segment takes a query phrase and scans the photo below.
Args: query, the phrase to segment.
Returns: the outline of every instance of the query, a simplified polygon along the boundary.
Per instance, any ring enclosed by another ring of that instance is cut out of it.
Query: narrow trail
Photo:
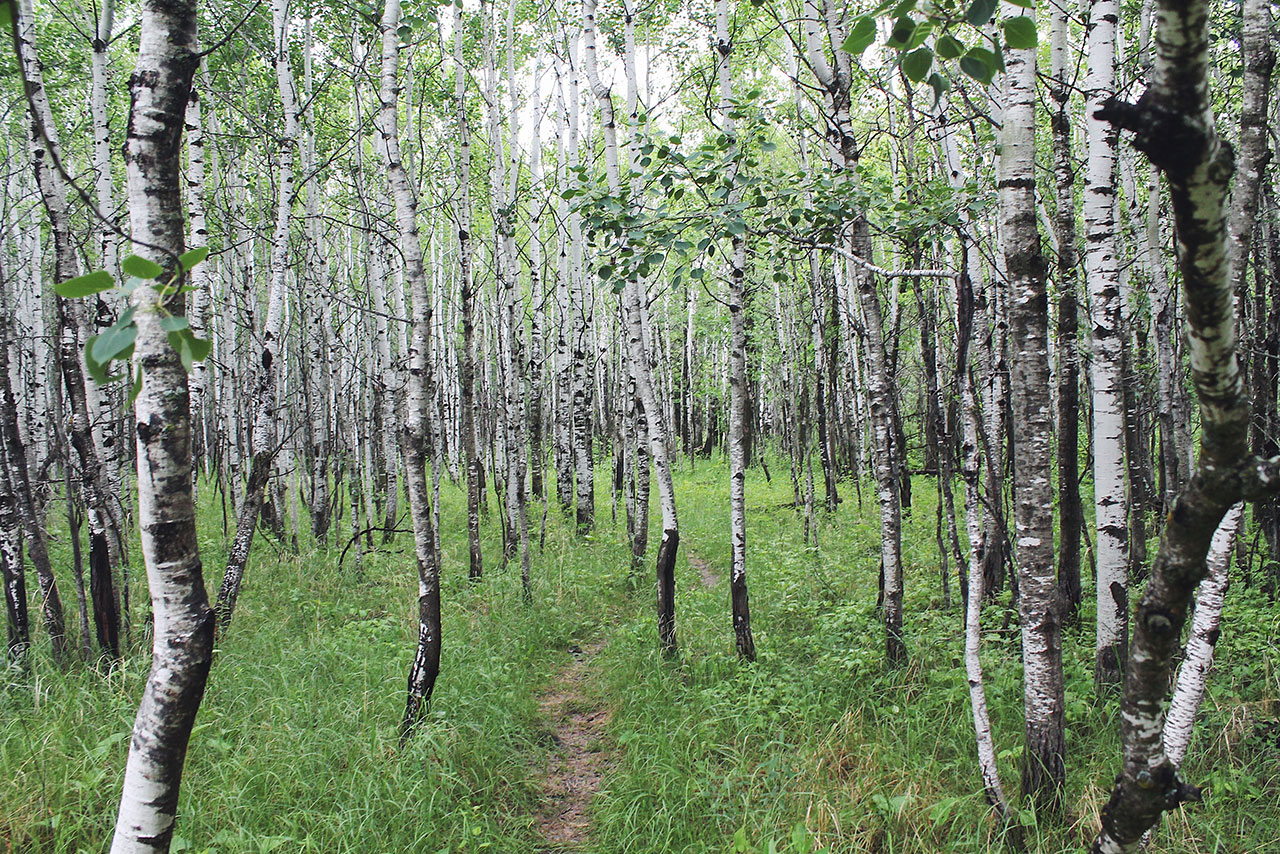
[[[591,826],[590,809],[611,759],[605,750],[605,731],[610,719],[610,710],[585,687],[592,677],[591,662],[607,642],[600,638],[583,649],[571,648],[575,659],[557,677],[548,691],[539,701],[539,712],[553,724],[553,737],[557,747],[543,780],[543,796],[536,822],[538,832],[548,844],[546,851],[574,851],[580,849],[589,837]]]
[[[687,550],[686,555],[690,566],[697,570],[701,579],[703,586],[708,589],[712,589],[718,585],[722,579],[722,576],[704,560],[692,551]]]

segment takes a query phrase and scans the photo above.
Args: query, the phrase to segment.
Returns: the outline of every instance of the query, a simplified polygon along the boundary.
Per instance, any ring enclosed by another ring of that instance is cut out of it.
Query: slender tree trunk
[[[218,632],[225,632],[230,626],[276,456],[280,449],[276,436],[278,381],[284,355],[283,336],[290,227],[295,190],[294,168],[300,135],[299,107],[291,64],[288,38],[290,27],[289,0],[272,0],[275,69],[284,117],[284,128],[280,141],[276,219],[271,248],[271,277],[266,315],[263,323],[256,362],[253,368],[255,413],[252,430],[252,454],[249,474],[232,547],[215,607],[218,614]]]
[[[1006,51],[1005,104],[1001,136],[1000,208],[1006,270],[1010,285],[1010,344],[1013,355],[1010,394],[1017,452],[1013,467],[1019,599],[1024,668],[1025,750],[1022,765],[1022,791],[1046,808],[1057,808],[1065,779],[1064,756],[1064,691],[1060,636],[1061,608],[1054,571],[1051,478],[1052,419],[1049,405],[1048,324],[1045,266],[1036,219],[1034,155],[1035,151],[1036,55],[1033,48]],[[1010,14],[1023,14],[1017,8],[1005,3]]]
[[[387,0],[381,23],[382,43],[380,105],[377,120],[390,191],[394,200],[401,255],[405,264],[405,278],[411,294],[413,322],[411,335],[404,438],[406,478],[418,569],[419,634],[416,653],[409,675],[406,704],[400,730],[402,743],[408,738],[429,707],[440,664],[441,642],[440,582],[435,549],[436,530],[433,523],[430,486],[426,474],[431,399],[429,378],[431,319],[431,298],[425,273],[417,222],[417,202],[401,156],[398,126],[399,25],[401,13],[399,0]]]
[[[1115,0],[1092,0],[1088,36],[1088,69],[1085,80],[1088,151],[1085,188],[1086,274],[1090,296],[1092,360],[1095,508],[1097,535],[1097,621],[1095,681],[1099,687],[1119,684],[1127,640],[1128,584],[1128,530],[1123,363],[1124,333],[1122,322],[1119,258],[1116,242],[1115,199],[1116,130],[1096,115],[1098,109],[1115,91],[1115,44],[1119,5]]]
[[[1050,118],[1053,142],[1056,201],[1054,224],[1057,246],[1057,271],[1056,340],[1058,356],[1057,463],[1058,489],[1058,532],[1059,542],[1057,566],[1058,586],[1062,599],[1064,620],[1073,620],[1078,613],[1082,598],[1080,551],[1083,510],[1079,486],[1079,432],[1078,271],[1078,258],[1074,190],[1077,167],[1072,154],[1069,109],[1070,104],[1069,25],[1066,0],[1055,0],[1051,8],[1052,20],[1050,95],[1056,108]]]
[[[974,388],[974,380],[968,366],[968,353],[972,332],[974,298],[970,281],[966,272],[957,282],[956,298],[957,324],[957,377],[960,387],[963,430],[962,471],[965,484],[965,507],[970,547],[968,565],[964,655],[980,770],[987,800],[1004,814],[1008,812],[1008,804],[999,778],[997,758],[986,699],[980,655],[981,631],[981,611],[983,603],[983,560],[985,545],[984,517],[980,492],[980,466],[982,457],[978,435],[981,416]]]
[[[737,652],[740,658],[747,661],[755,661],[755,646],[751,628],[746,572],[746,534],[745,473],[748,451],[747,401],[748,395],[746,357],[745,288],[747,245],[744,236],[733,235],[730,261],[728,307],[730,318],[729,384],[730,388],[729,423],[731,563],[730,580],[731,609]],[[730,164],[725,178],[735,186],[728,198],[729,205],[735,204],[742,195],[735,182],[738,172],[736,158],[738,154],[735,121],[733,117],[734,97],[731,63],[732,46],[729,31],[728,0],[716,0],[716,50],[719,57],[718,66],[721,124],[733,147],[726,158]]]
[[[94,444],[90,422],[81,351],[89,326],[81,300],[54,299],[60,328],[58,355],[70,415],[68,437],[77,454],[82,492],[90,529],[90,587],[97,640],[104,656],[113,661],[120,658],[120,605],[113,572],[120,555],[111,545],[118,542],[118,519],[112,513],[108,485]],[[35,44],[34,14],[29,0],[21,0],[15,37],[26,86],[30,123],[30,145],[37,183],[51,223],[55,247],[55,279],[60,282],[79,275],[80,269],[71,228],[67,182],[60,169],[61,149]]]
[[[463,13],[461,7],[456,7],[455,14],[453,53],[455,76],[455,112],[459,150],[457,163],[458,197],[454,210],[458,241],[461,322],[463,335],[458,357],[461,446],[466,471],[469,560],[469,578],[474,581],[482,578],[483,568],[479,528],[483,472],[476,439],[474,282],[472,276],[472,248],[470,182],[471,157],[470,128],[466,104],[466,88],[467,70],[463,56]]]
[[[638,399],[648,421],[650,449],[658,482],[663,522],[663,534],[657,557],[657,605],[659,642],[664,654],[671,656],[677,653],[674,600],[674,571],[680,535],[668,451],[664,414],[657,400],[649,360],[648,317],[643,284],[635,278],[629,278],[621,294],[625,334],[629,356],[636,378]],[[622,191],[613,103],[609,88],[603,84],[597,71],[595,9],[595,0],[585,0],[583,7],[584,66],[600,110],[608,181],[611,194],[618,197]],[[628,70],[628,80],[634,80],[634,66]],[[624,63],[633,62],[633,58],[624,56]]]
[[[212,660],[214,617],[206,597],[196,537],[189,399],[185,371],[162,326],[157,287],[147,282],[132,293],[138,330],[134,357],[143,374],[136,404],[139,516],[142,546],[155,620],[152,665],[133,730],[112,854],[167,852],[171,843],[186,750]],[[145,0],[142,6],[138,62],[131,80],[132,106],[125,151],[129,208],[135,252],[159,264],[181,282],[176,257],[184,250],[180,168],[183,118],[198,60],[196,49],[196,9],[189,0]],[[166,311],[181,317],[184,307],[182,293],[165,297]]]
[[[17,405],[11,382],[9,354],[14,342],[7,280],[4,271],[0,268],[0,463],[16,504],[16,511],[25,537],[27,552],[35,570],[42,600],[41,608],[44,625],[49,636],[55,661],[61,666],[67,663],[67,643],[63,607],[48,552],[43,528],[31,488],[26,452],[19,427]]]

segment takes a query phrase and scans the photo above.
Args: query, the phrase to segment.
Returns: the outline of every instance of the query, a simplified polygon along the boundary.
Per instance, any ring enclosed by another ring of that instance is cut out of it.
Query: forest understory
[[[916,500],[904,530],[908,662],[887,668],[876,602],[878,531],[873,491],[861,506],[850,483],[838,511],[820,516],[816,546],[805,543],[788,484],[753,467],[747,477],[756,662],[739,662],[726,609],[729,553],[726,465],[720,460],[679,465],[674,476],[686,524],[676,575],[679,658],[659,654],[652,617],[652,568],[633,575],[624,521],[610,519],[607,482],[600,482],[597,529],[582,539],[553,506],[531,565],[532,603],[522,598],[518,564],[500,569],[499,529],[486,524],[483,546],[493,568],[478,584],[466,580],[466,492],[446,483],[442,496],[445,655],[433,704],[413,738],[401,748],[397,728],[416,627],[412,542],[405,534],[366,550],[359,572],[344,542],[291,548],[264,535],[256,542],[235,625],[221,640],[190,746],[172,851],[198,852],[774,852],[913,852],[1009,850],[1007,830],[985,802],[974,757],[958,596],[944,606],[933,543],[932,479],[916,478]],[[29,677],[10,671],[0,701],[0,852],[97,852],[112,830],[135,703],[149,664],[149,635],[135,606],[127,655],[108,675],[83,665],[62,673],[48,665],[47,638],[37,637]],[[1272,852],[1280,819],[1280,623],[1263,594],[1240,585],[1228,597],[1211,684],[1182,773],[1205,788],[1205,801],[1171,813],[1156,834],[1152,850],[1174,852]],[[1118,750],[1118,696],[1095,700],[1093,631],[1087,620],[1065,630],[1067,816],[1041,817],[1025,806],[1013,814],[1029,852],[1079,851],[1094,834]],[[1022,686],[1017,623],[1006,596],[983,612],[987,689],[1001,772],[1014,778],[1022,746]],[[227,552],[218,492],[201,488],[201,554],[215,567]],[[596,790],[559,799],[554,778],[585,751],[597,756],[577,778]],[[50,531],[55,565],[71,547],[65,529]],[[567,830],[556,810],[577,809]],[[574,716],[592,719],[570,737]],[[133,602],[146,602],[136,579]]]

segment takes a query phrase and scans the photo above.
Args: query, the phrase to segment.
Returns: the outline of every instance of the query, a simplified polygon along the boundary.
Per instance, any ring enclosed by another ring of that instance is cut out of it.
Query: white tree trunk
[[[1115,42],[1119,5],[1117,0],[1092,0],[1090,7],[1085,120],[1088,147],[1083,214],[1086,233],[1086,276],[1090,299],[1092,358],[1095,505],[1097,570],[1095,680],[1099,686],[1119,684],[1127,645],[1128,504],[1126,474],[1124,398],[1122,371],[1123,347],[1122,300],[1115,220],[1117,131],[1095,113],[1115,91]]]
[[[136,402],[139,520],[154,619],[153,662],[133,730],[111,854],[167,853],[171,840],[186,749],[211,664],[214,620],[205,591],[197,545],[193,496],[189,400],[185,371],[161,324],[160,294],[150,282],[133,291],[137,328],[135,359],[142,371],[142,384]],[[184,250],[180,177],[181,129],[196,66],[196,6],[189,0],[148,0],[143,4],[138,61],[131,82],[133,102],[125,155],[129,207],[135,252],[160,264],[171,275],[178,275],[177,256]],[[183,297],[166,296],[166,311],[182,316]]]

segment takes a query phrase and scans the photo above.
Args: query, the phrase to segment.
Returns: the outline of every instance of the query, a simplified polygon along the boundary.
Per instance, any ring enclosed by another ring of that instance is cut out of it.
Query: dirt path
[[[700,557],[691,551],[686,551],[687,559],[691,567],[697,570],[705,588],[710,589],[715,587],[721,582],[721,575]]]
[[[572,851],[581,847],[588,838],[591,824],[590,806],[600,787],[610,759],[604,749],[605,730],[610,718],[610,711],[586,689],[592,659],[606,644],[599,639],[583,649],[571,648],[575,660],[561,672],[539,703],[540,713],[554,725],[553,735],[557,748],[544,778],[542,803],[536,824],[539,833],[548,843],[547,851]]]

